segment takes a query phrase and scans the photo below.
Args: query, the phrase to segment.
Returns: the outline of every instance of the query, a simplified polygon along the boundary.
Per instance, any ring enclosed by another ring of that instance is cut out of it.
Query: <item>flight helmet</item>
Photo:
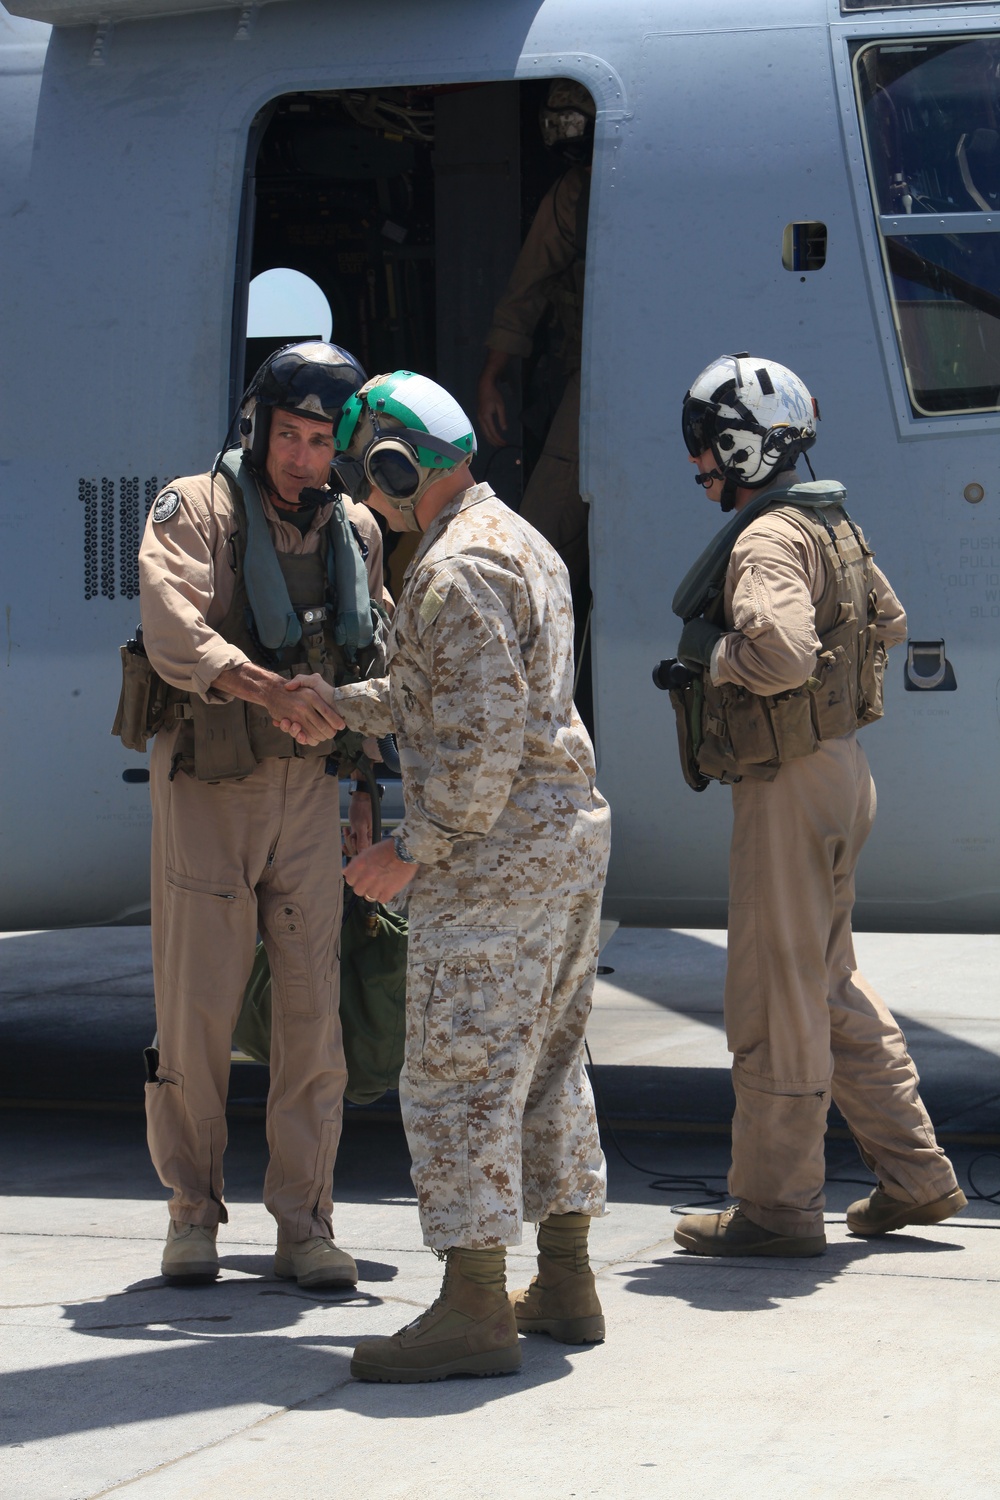
[[[793,467],[799,455],[805,453],[815,442],[819,408],[800,378],[780,363],[743,354],[721,356],[702,371],[684,397],[681,426],[688,451],[694,458],[710,450],[717,466],[713,473],[696,475],[697,483],[708,484],[716,477],[724,478],[722,509],[732,510],[738,487],[757,489],[767,484],[776,474]]]
[[[356,501],[365,501],[374,486],[400,512],[408,530],[420,531],[413,511],[422,494],[443,474],[470,460],[477,449],[472,422],[448,391],[425,376],[402,370],[374,378],[347,400],[336,433],[335,474],[346,491]]]
[[[239,429],[242,449],[258,472],[263,472],[267,454],[272,413],[276,408],[327,422],[335,432],[345,403],[364,383],[367,375],[353,355],[337,346],[317,340],[285,345],[269,356],[260,367],[250,384],[241,403]]]
[[[596,113],[595,102],[586,87],[572,79],[558,78],[552,82],[546,100],[539,113],[540,127],[544,145],[575,161],[587,161],[592,153]]]

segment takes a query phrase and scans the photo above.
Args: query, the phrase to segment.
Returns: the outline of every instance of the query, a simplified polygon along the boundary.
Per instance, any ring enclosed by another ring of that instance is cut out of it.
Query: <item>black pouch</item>
[[[701,740],[701,714],[703,702],[703,687],[700,675],[692,675],[692,680],[684,686],[672,686],[669,690],[669,697],[675,713],[679,753],[682,773],[687,784],[696,791],[703,791],[709,783],[709,778],[705,776],[699,768],[697,755]]]

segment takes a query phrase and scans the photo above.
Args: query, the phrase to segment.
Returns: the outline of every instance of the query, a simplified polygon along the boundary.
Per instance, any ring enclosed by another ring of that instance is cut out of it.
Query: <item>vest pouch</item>
[[[195,776],[199,781],[216,782],[227,779],[244,779],[254,771],[256,763],[247,729],[245,706],[242,700],[234,699],[226,704],[209,704],[196,695],[191,695],[189,710],[193,726]]]
[[[678,742],[682,773],[687,784],[696,791],[703,791],[708,784],[708,777],[700,770],[697,755],[698,744],[701,739],[701,712],[703,700],[703,689],[700,677],[694,677],[692,681],[682,688],[673,686],[669,690],[669,697],[675,713]]]
[[[335,741],[331,738],[314,746],[300,745],[290,736],[275,726],[268,710],[258,705],[247,703],[245,707],[245,720],[249,746],[256,762],[269,758],[279,758],[284,759],[325,757],[334,751]],[[281,675],[302,675],[310,670],[307,665],[300,665]],[[326,678],[328,674],[325,670],[322,675]]]
[[[884,676],[887,659],[887,650],[883,642],[876,640],[876,625],[871,623],[862,634],[860,648],[862,654],[859,683],[862,700],[858,707],[857,726],[862,727],[881,718],[884,711]]]
[[[770,719],[779,758],[782,763],[794,759],[802,758],[815,752],[818,746],[818,739],[814,729],[811,708],[812,693],[805,687],[770,699]]]
[[[762,765],[777,760],[778,748],[765,702],[762,698],[735,684],[723,684],[717,690],[722,711],[720,717],[724,719],[733,756],[737,763],[758,764]],[[705,725],[707,739],[709,726],[706,718]]]
[[[122,687],[111,734],[119,738],[127,749],[145,754],[149,740],[163,727],[168,705],[171,701],[178,701],[183,697],[159,677],[145,653],[140,650],[134,651],[123,645],[120,649],[122,672]]]
[[[849,654],[843,645],[837,644],[822,651],[818,659],[814,679],[818,684],[811,693],[812,720],[816,736],[820,741],[842,737],[856,729],[858,723],[856,707],[856,687]]]

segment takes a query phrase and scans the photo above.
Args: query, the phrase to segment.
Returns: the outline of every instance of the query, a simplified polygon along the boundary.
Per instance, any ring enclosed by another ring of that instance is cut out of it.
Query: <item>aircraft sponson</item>
[[[4,0],[6,11],[23,18],[59,26],[65,26],[157,18],[220,10],[236,11],[250,7],[250,0]],[[277,0],[253,0],[254,9]]]

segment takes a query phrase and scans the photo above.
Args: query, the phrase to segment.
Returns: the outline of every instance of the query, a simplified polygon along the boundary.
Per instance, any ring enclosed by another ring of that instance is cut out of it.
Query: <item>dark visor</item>
[[[338,419],[343,405],[359,387],[360,368],[344,360],[325,358],[309,358],[303,352],[301,345],[275,355],[260,388],[259,399],[266,403],[296,410],[309,395],[316,398],[325,417],[333,422]],[[327,356],[330,346],[317,346],[317,351]]]
[[[686,396],[682,411],[682,431],[687,450],[692,457],[697,458],[711,446],[706,434],[708,429],[708,419],[711,413],[708,405],[703,401]]]

